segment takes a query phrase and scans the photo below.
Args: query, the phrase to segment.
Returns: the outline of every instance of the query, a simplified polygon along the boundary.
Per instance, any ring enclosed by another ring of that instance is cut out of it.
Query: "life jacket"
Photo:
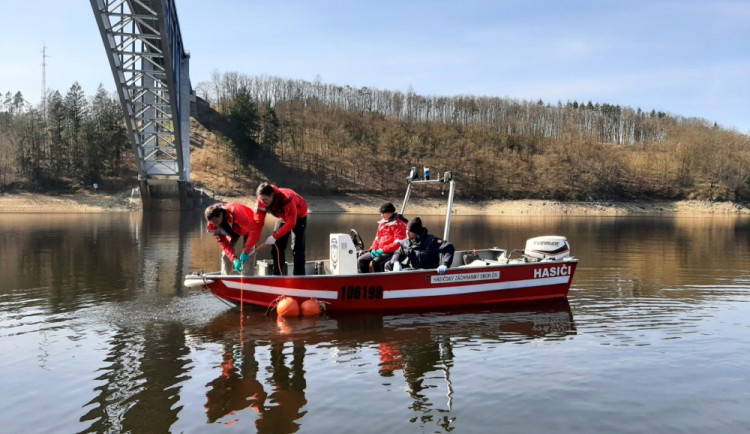
[[[406,231],[406,226],[402,217],[401,219],[400,214],[394,213],[388,221],[380,220],[375,238],[370,249],[382,249],[384,253],[394,253],[399,247],[399,242],[407,238]]]
[[[253,209],[238,203],[221,203],[213,205],[224,210],[223,214],[224,218],[222,224],[217,227],[210,222],[207,223],[207,232],[212,233],[221,246],[226,255],[230,260],[234,260],[234,244],[240,236],[247,237],[243,251],[250,252],[257,242],[263,228],[256,223]]]
[[[273,185],[273,199],[271,204],[267,207],[258,198],[255,211],[255,220],[262,226],[265,221],[266,214],[271,213],[274,217],[286,223],[272,236],[276,239],[279,239],[291,231],[296,224],[297,219],[308,216],[308,207],[306,202],[303,197],[291,189],[279,188]]]

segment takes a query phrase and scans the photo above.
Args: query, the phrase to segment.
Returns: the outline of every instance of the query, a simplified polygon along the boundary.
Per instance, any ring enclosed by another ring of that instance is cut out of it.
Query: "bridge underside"
[[[90,0],[101,34],[124,111],[127,129],[136,158],[141,195],[144,209],[187,209],[194,206],[192,186],[190,182],[189,139],[191,102],[194,98],[189,79],[189,55],[184,51],[174,0]]]

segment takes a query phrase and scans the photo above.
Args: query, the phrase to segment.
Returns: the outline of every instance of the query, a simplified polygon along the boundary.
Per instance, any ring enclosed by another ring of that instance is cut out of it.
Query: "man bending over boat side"
[[[386,271],[402,271],[405,262],[406,267],[412,269],[424,269],[437,268],[438,274],[444,274],[452,262],[455,251],[454,246],[449,242],[438,238],[428,233],[427,229],[423,227],[420,217],[415,217],[407,226],[407,239],[401,242],[399,247],[385,266]]]
[[[256,223],[253,209],[238,203],[216,203],[206,208],[204,214],[207,221],[207,231],[213,234],[222,247],[221,274],[229,274],[233,270],[248,276],[253,275],[255,271],[255,246],[261,234],[262,226]],[[237,256],[238,241],[243,236],[242,253]]]
[[[399,247],[399,241],[406,239],[406,226],[403,217],[396,213],[395,206],[390,202],[382,205],[379,210],[381,215],[381,220],[378,221],[377,233],[369,250],[359,256],[358,261],[359,273],[368,273],[369,271],[380,272],[384,271],[384,266]]]
[[[291,244],[294,261],[293,275],[305,275],[305,234],[308,212],[308,206],[303,197],[291,189],[283,188],[264,182],[259,185],[256,191],[257,197],[255,220],[263,227],[267,213],[271,213],[277,220],[273,233],[265,240],[265,244],[271,246],[272,256],[274,264],[273,275],[284,275],[283,269],[285,264],[285,252],[291,234]]]

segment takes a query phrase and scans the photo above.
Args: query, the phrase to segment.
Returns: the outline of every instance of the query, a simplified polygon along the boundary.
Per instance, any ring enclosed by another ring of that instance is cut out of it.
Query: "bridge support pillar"
[[[202,192],[197,192],[190,182],[171,179],[148,179],[139,181],[142,203],[144,211],[179,210],[189,210],[201,205],[203,200]]]

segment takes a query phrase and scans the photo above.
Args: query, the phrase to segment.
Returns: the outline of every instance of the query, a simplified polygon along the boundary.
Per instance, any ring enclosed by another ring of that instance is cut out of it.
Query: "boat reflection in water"
[[[356,367],[367,366],[367,355],[372,356],[372,370],[384,380],[367,386],[387,385],[392,388],[400,373],[405,383],[396,385],[410,395],[412,403],[408,408],[418,413],[430,411],[434,406],[425,390],[425,379],[436,374],[444,378],[448,411],[452,408],[452,391],[450,372],[456,357],[454,349],[506,343],[522,343],[540,339],[549,340],[562,339],[577,332],[567,299],[544,303],[448,312],[411,313],[395,315],[375,314],[339,315],[332,317],[277,318],[260,311],[246,312],[227,310],[194,334],[196,338],[224,346],[220,375],[209,383],[205,406],[208,422],[231,424],[240,420],[236,413],[249,407],[257,413],[256,425],[260,431],[292,432],[297,430],[302,418],[310,409],[305,409],[307,383],[304,366],[306,356],[317,358],[307,362],[308,366],[323,358],[334,357],[337,364],[356,363]]]
[[[226,416],[249,407],[259,414],[255,422],[260,432],[276,431],[281,432],[294,432],[295,421],[303,416],[302,407],[306,404],[304,371],[302,367],[306,349],[304,341],[294,341],[291,358],[287,355],[288,350],[283,342],[273,342],[266,344],[247,342],[243,345],[229,345],[221,363],[221,375],[208,384],[209,390],[206,395],[206,411],[208,422],[215,423]],[[269,368],[271,372],[270,387],[268,393],[259,378],[260,364],[255,353],[261,349],[268,351]],[[230,425],[237,420],[230,418],[223,422]]]

